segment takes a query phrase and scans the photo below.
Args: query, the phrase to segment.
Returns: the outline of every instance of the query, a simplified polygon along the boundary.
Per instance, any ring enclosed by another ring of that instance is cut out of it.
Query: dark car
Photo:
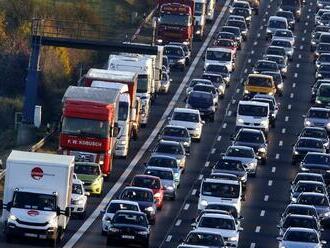
[[[310,228],[315,230],[319,232],[324,229],[321,229],[319,221],[313,216],[303,215],[291,214],[281,219],[280,223],[277,227],[280,229],[280,235],[283,235],[288,228],[293,227],[297,227]]]
[[[224,26],[221,28],[221,32],[227,32],[231,33],[235,35],[235,38],[239,49],[241,48],[242,38],[242,36],[240,28],[235,26]]]
[[[280,97],[281,96],[283,95],[283,90],[284,82],[281,73],[277,71],[262,71],[261,74],[272,76],[276,87],[276,91]]]
[[[314,55],[314,60],[317,60],[319,56],[323,53],[330,53],[330,43],[318,43],[316,47],[316,49]]]
[[[319,21],[320,21],[320,25],[329,26],[330,22],[330,14],[329,12],[325,12],[321,17]]]
[[[253,69],[253,73],[260,73],[264,71],[271,71],[280,72],[279,67],[278,69],[277,63],[269,60],[258,60],[256,63],[254,68]]]
[[[190,245],[193,247],[197,247],[201,246],[204,247],[225,248],[225,243],[223,238],[220,234],[216,234],[212,232],[206,232],[195,230],[189,232],[182,245]]]
[[[330,63],[330,53],[322,53],[315,62],[315,64],[317,68],[321,66],[319,65],[326,64]]]
[[[232,13],[230,14],[235,15],[242,16],[244,17],[247,24],[249,26],[251,22],[251,17],[252,17],[250,12],[249,9],[245,8],[236,7],[232,9]]]
[[[308,172],[298,172],[295,177],[291,183],[291,190],[295,187],[298,182],[303,180],[304,181],[315,181],[325,183],[324,179],[322,175],[323,174]]]
[[[317,218],[318,220],[318,215],[316,210],[314,206],[299,204],[290,204],[286,207],[285,211],[281,214],[282,218],[284,218],[289,215],[292,214],[297,214],[302,215],[313,216]]]
[[[126,210],[118,210],[111,221],[111,225],[107,234],[107,246],[112,246],[115,244],[132,244],[136,245],[137,244],[144,248],[149,247],[149,243],[150,229],[147,218],[145,214],[141,212]]]
[[[285,48],[276,46],[269,46],[266,50],[266,55],[279,55],[284,57],[284,58],[288,60],[288,57],[286,53]]]
[[[267,152],[268,148],[266,139],[264,134],[262,130],[252,129],[246,128],[242,128],[238,131],[237,135],[232,138],[234,147],[235,146],[245,146],[253,148],[255,153],[262,158],[261,159],[262,164],[266,164],[267,158]]]
[[[191,137],[187,129],[187,128],[180,126],[166,125],[159,136],[160,138],[160,140],[165,140],[174,141],[182,143],[186,151],[187,156],[190,152],[191,142]]]
[[[244,41],[247,40],[247,36],[248,30],[246,23],[246,22],[238,20],[228,20],[225,25],[228,26],[238,27],[240,30],[241,35]]]
[[[318,32],[314,32],[312,36],[311,43],[311,51],[313,52],[315,51],[318,44],[319,44],[319,40],[322,34],[323,34],[327,33],[322,31],[316,31]]]
[[[317,68],[315,78],[318,79],[330,79],[330,63],[324,63],[322,64]]]
[[[286,18],[288,22],[289,26],[291,30],[294,30],[295,22],[295,18],[292,12],[290,11],[284,10],[281,10],[277,11],[275,15],[277,16]]]
[[[212,173],[227,173],[236,175],[241,182],[243,187],[247,186],[246,185],[247,179],[247,172],[243,165],[241,161],[232,159],[227,159],[219,158],[221,159],[217,161],[212,170]]]
[[[173,45],[168,45],[164,46],[164,53],[168,58],[170,67],[177,67],[184,71],[186,64],[186,59],[184,50],[181,46]]]
[[[173,45],[180,46],[183,48],[185,56],[186,64],[186,65],[190,64],[191,60],[191,52],[188,45],[184,43],[174,42],[170,42],[169,45]]]
[[[282,56],[278,55],[265,55],[264,58],[265,60],[269,60],[277,63],[277,65],[280,71],[284,78],[287,72],[288,66],[288,62],[286,58]]]
[[[330,167],[330,154],[327,154],[315,152],[308,152],[307,154],[302,161],[300,165],[300,170],[304,172],[317,173],[322,175],[324,180],[326,184],[330,184],[330,171],[329,173]]]
[[[327,191],[324,183],[315,181],[307,181],[301,180],[291,189],[290,196],[291,202],[295,202],[298,196],[303,192],[313,192],[327,194]]]
[[[224,39],[231,40],[234,42],[235,42],[235,44],[238,48],[239,50],[239,45],[236,38],[235,34],[230,32],[219,32],[217,35],[216,40],[215,38],[215,43],[218,40]]]
[[[316,81],[312,86],[311,102],[314,103],[315,101],[317,92],[321,84],[326,83],[330,83],[330,79],[320,79]]]
[[[202,79],[206,79],[211,81],[216,88],[218,89],[219,93],[222,91],[224,93],[226,85],[222,75],[219,73],[210,73],[204,72],[202,76]]]
[[[327,152],[328,152],[330,147],[329,146],[329,138],[325,129],[326,128],[318,127],[305,127],[301,133],[300,133],[299,137],[306,137],[317,138],[322,140],[325,148],[326,148]]]
[[[282,2],[280,8],[282,10],[288,11],[292,12],[297,20],[298,21],[300,20],[301,12],[301,4],[300,0],[282,0]]]
[[[200,113],[202,118],[207,118],[211,120],[213,123],[215,116],[216,109],[216,105],[214,102],[213,98],[213,94],[208,92],[194,91],[192,91],[187,98],[186,107],[199,110]]]
[[[119,197],[119,199],[124,200],[128,200],[137,202],[139,205],[140,210],[144,212],[147,216],[150,223],[154,224],[156,220],[156,201],[154,200],[153,191],[150,189],[138,187],[133,187],[129,186],[124,188]]]
[[[303,137],[299,138],[295,145],[293,147],[292,160],[292,164],[294,165],[302,161],[308,152],[317,152],[326,153],[326,150],[321,139],[313,138],[312,138]]]
[[[221,75],[223,79],[226,84],[226,86],[229,86],[230,80],[230,73],[227,66],[222,64],[208,64],[205,69],[205,73],[210,74],[219,74]]]

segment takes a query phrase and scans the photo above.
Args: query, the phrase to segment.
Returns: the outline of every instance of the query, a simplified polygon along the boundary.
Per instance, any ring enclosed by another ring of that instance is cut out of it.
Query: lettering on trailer
[[[171,12],[184,13],[189,14],[190,12],[190,8],[187,6],[177,6],[169,5],[165,5],[161,7],[161,12]]]
[[[31,177],[35,180],[39,180],[43,178],[43,176],[55,176],[54,174],[46,173],[43,172],[42,168],[38,167],[34,167],[31,171]]]
[[[87,146],[98,147],[102,147],[102,143],[101,142],[93,141],[79,140],[73,139],[69,139],[67,140],[68,144],[77,145]]]

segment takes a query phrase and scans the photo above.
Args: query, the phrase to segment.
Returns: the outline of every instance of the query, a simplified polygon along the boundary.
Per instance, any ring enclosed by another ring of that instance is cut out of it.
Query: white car
[[[241,200],[244,200],[242,189],[240,182],[237,180],[213,179],[215,178],[205,178],[202,182],[200,188],[198,206],[198,210],[202,210],[210,203],[215,203],[213,202],[222,203],[230,203],[237,208],[238,213],[240,213],[241,205]]]
[[[192,79],[186,89],[186,96],[188,96],[193,89],[194,86],[198,84],[202,84],[209,85],[213,86],[213,84],[210,80],[206,79]]]
[[[238,247],[239,236],[239,232],[243,230],[236,222],[233,216],[229,215],[230,214],[210,213],[206,213],[201,216],[201,217],[198,222],[194,225],[192,226],[196,226],[196,230],[204,232],[213,232],[221,235],[226,241],[227,246],[234,247]]]
[[[266,31],[266,35],[267,39],[271,39],[274,34],[277,30],[284,29],[289,29],[289,26],[286,18],[277,16],[270,16],[268,22]]]
[[[78,179],[73,179],[72,190],[70,207],[72,212],[70,213],[79,215],[81,219],[84,219],[86,215],[87,196],[91,195],[90,194],[89,192],[85,192],[82,181]]]
[[[120,210],[129,210],[136,211],[140,212],[141,211],[137,202],[125,200],[111,200],[104,211],[101,211],[101,214],[103,214],[102,221],[102,234],[105,235],[106,235],[108,231],[111,226],[111,221],[116,212]]]
[[[273,35],[272,39],[283,39],[289,41],[293,46],[295,42],[295,36],[294,36],[292,31],[288,29],[280,29],[276,31],[275,32]]]
[[[229,72],[232,72],[235,68],[235,58],[233,54],[231,49],[227,48],[215,47],[210,47],[212,48],[208,48],[205,54],[205,61],[204,68],[205,70],[208,64],[213,64],[215,63],[225,65],[228,69]]]
[[[199,110],[184,108],[175,108],[172,115],[169,119],[169,125],[182,126],[186,128],[193,139],[199,141],[201,140],[203,126],[205,123],[201,118]]]

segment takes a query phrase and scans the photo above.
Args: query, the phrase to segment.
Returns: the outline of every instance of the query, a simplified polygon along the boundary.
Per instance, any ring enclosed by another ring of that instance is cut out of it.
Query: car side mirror
[[[90,196],[90,192],[85,192],[84,195],[86,196]]]
[[[238,216],[238,220],[243,220],[245,218],[242,216]]]
[[[305,113],[304,115],[302,115],[303,118],[307,118],[306,117]]]
[[[171,82],[173,82],[173,79],[168,80]]]
[[[327,241],[323,240],[321,240],[321,244],[324,245],[328,244],[327,243]]]
[[[244,230],[241,226],[240,228],[239,226],[238,231],[243,231]]]
[[[257,159],[260,160],[263,158],[260,156],[256,156]]]
[[[197,224],[196,223],[192,223],[191,226],[191,227],[196,228]]]
[[[280,225],[276,225],[277,228],[281,228],[281,226]]]

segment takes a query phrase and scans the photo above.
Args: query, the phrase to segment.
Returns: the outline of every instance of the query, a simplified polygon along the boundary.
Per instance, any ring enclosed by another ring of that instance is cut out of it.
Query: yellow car
[[[103,192],[103,185],[104,179],[99,164],[91,162],[76,162],[75,164],[74,171],[77,175],[77,178],[83,181],[85,190],[95,195],[101,196]]]
[[[260,74],[249,74],[247,80],[244,84],[244,98],[247,99],[251,98],[256,94],[265,94],[274,96],[276,93],[276,86],[275,84],[272,76]]]

